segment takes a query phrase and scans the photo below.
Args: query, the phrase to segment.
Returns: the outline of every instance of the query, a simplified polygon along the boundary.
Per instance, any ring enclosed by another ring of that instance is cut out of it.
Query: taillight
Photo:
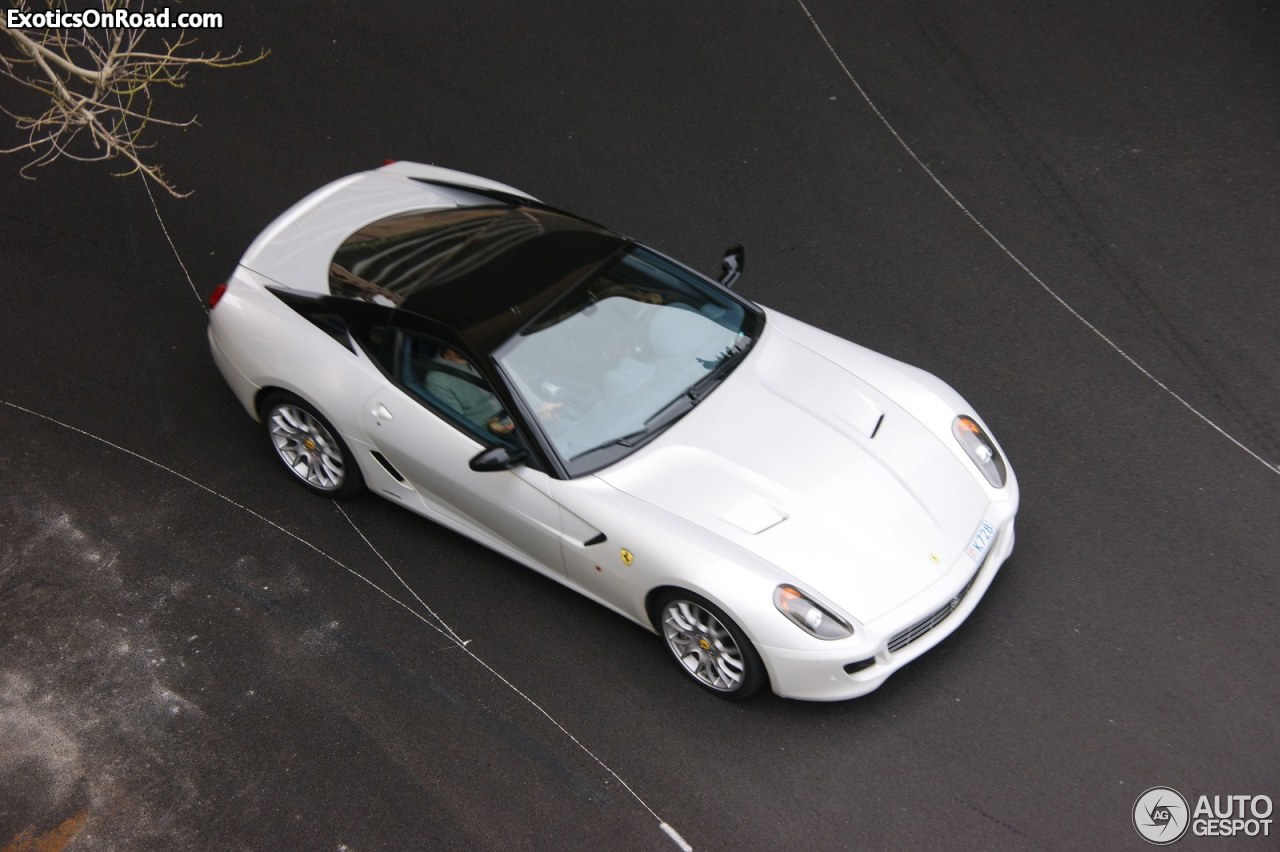
[[[209,309],[211,310],[215,307],[226,291],[227,287],[227,283],[222,283],[215,287],[208,297],[207,304]]]

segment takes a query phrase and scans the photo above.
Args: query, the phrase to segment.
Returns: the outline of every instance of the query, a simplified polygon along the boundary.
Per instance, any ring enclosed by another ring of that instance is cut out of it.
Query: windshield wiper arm
[[[644,428],[610,439],[573,456],[572,460],[615,446],[630,448],[661,432],[706,398],[750,349],[751,340],[739,340],[728,348],[710,368],[710,372],[648,418],[644,424]]]
[[[710,372],[692,385],[685,394],[692,403],[696,405],[702,401],[711,391],[715,389],[750,348],[749,342],[737,342],[726,350],[719,359],[710,366]]]
[[[644,428],[606,441],[572,456],[571,461],[575,461],[584,456],[615,446],[632,447],[643,437],[649,433],[650,429]]]
[[[643,428],[605,441],[600,444],[573,456],[574,460],[586,455],[614,446],[633,447],[642,441],[660,432],[690,410],[696,403],[687,392],[678,396],[665,406],[657,411],[646,420]]]

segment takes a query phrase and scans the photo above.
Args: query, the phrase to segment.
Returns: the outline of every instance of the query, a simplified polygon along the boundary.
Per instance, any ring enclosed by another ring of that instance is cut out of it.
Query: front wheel
[[[354,495],[361,490],[363,483],[359,470],[349,450],[328,421],[306,402],[291,394],[275,392],[263,402],[263,423],[277,456],[303,486],[321,495],[340,498]]]
[[[734,700],[746,698],[757,691],[768,680],[763,665],[757,652],[740,628],[716,606],[700,596],[684,590],[672,590],[658,600],[656,610],[667,646],[681,667],[699,686],[721,697]]]

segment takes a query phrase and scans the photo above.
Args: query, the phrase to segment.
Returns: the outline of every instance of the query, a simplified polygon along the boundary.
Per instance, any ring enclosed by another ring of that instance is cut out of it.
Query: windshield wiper
[[[725,350],[716,361],[707,364],[710,372],[696,382],[686,391],[685,396],[695,405],[701,402],[710,392],[716,388],[743,357],[750,348],[751,340],[745,339],[736,342]]]
[[[647,427],[606,441],[572,456],[570,461],[574,461],[591,454],[615,446],[632,447],[651,431]]]
[[[697,405],[711,393],[750,349],[751,339],[737,341],[723,352],[716,361],[709,364],[710,372],[649,417],[644,424],[644,428],[611,439],[573,456],[571,462],[590,454],[616,446],[631,448],[661,432]]]
[[[606,441],[585,451],[576,454],[571,460],[575,460],[592,453],[615,446],[630,448],[637,445],[646,439],[659,433],[693,408],[695,402],[686,391],[646,419],[643,428]]]

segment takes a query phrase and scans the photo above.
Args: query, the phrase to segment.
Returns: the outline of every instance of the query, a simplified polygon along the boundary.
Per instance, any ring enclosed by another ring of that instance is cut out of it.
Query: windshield
[[[706,282],[696,274],[642,247],[633,247],[558,302],[496,353],[498,362],[572,475],[580,475],[618,460],[666,428],[704,398],[746,353],[763,319],[758,310]]]

